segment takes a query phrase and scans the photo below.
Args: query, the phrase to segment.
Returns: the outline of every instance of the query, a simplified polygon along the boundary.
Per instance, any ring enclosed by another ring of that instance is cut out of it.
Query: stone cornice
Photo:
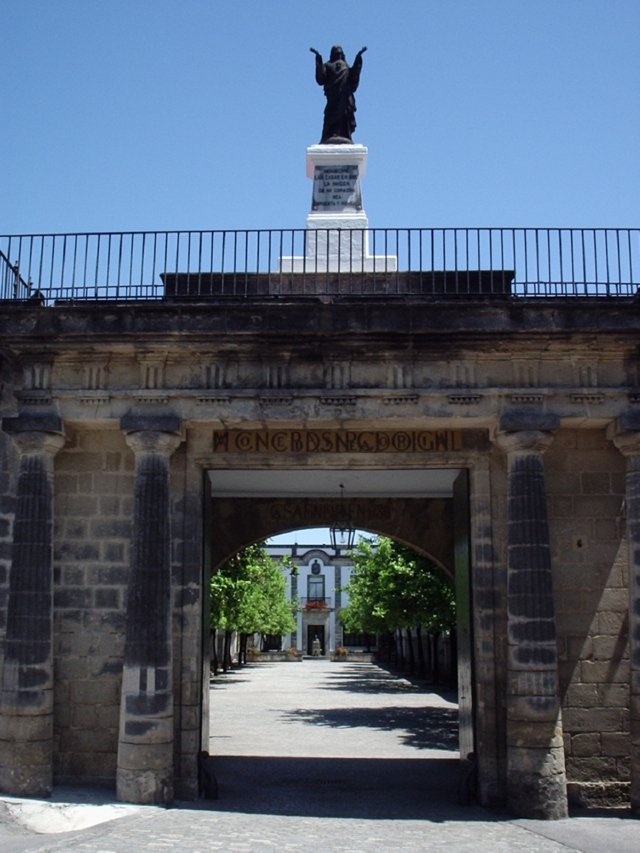
[[[18,395],[6,414],[19,410],[36,415],[41,410],[45,415],[52,405],[62,418],[72,422],[117,421],[131,411],[143,418],[162,416],[169,410],[185,421],[259,422],[266,417],[298,423],[312,419],[335,416],[341,420],[402,417],[408,420],[441,422],[448,418],[465,427],[494,427],[499,419],[502,432],[526,429],[556,429],[560,423],[564,426],[603,428],[625,414],[630,406],[626,389],[606,389],[587,399],[573,389],[544,389],[538,394],[518,394],[507,388],[452,389],[448,388],[418,389],[403,393],[381,389],[351,387],[339,390],[294,387],[275,393],[258,386],[237,389],[171,388],[145,395],[136,389],[106,389],[102,391],[88,391],[84,389],[52,389],[47,407],[29,405]]]
[[[507,349],[538,337],[559,341],[583,341],[585,348],[609,335],[620,345],[620,338],[640,333],[640,303],[631,299],[574,299],[493,301],[370,301],[314,302],[241,300],[231,302],[184,305],[161,303],[94,303],[55,306],[42,310],[25,305],[0,304],[0,341],[12,350],[54,353],[77,347],[109,344],[120,349],[139,349],[140,345],[168,347],[168,339],[180,335],[180,346],[206,347],[214,334],[219,345],[229,340],[258,338],[263,349],[268,340],[298,350],[306,339],[338,340],[343,350],[358,350],[364,338],[383,342],[398,338],[427,350],[444,344],[471,347],[477,342],[493,340],[496,347]],[[297,330],[292,343],[291,329]]]

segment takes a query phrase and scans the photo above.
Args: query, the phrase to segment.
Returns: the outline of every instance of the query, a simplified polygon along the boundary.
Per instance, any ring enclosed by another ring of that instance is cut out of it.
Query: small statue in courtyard
[[[357,54],[351,68],[346,62],[342,46],[332,46],[329,62],[324,63],[321,54],[313,48],[309,50],[315,54],[316,66],[316,82],[324,87],[324,91],[327,101],[324,113],[324,122],[320,144],[352,144],[352,135],[356,127],[355,115],[356,109],[354,94],[358,87],[362,64],[362,55],[368,49],[364,46]]]
[[[321,643],[318,635],[315,635],[312,644],[312,657],[319,657],[321,653]]]

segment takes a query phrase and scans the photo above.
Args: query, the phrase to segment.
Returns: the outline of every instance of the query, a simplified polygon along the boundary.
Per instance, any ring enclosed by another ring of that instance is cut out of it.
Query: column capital
[[[151,431],[137,431],[135,432],[125,433],[125,441],[135,455],[152,453],[167,457],[170,457],[183,440],[179,434]]]
[[[612,442],[621,453],[625,456],[633,456],[640,455],[640,431],[636,432],[627,432],[618,434],[611,437]]]
[[[521,454],[528,454],[535,453],[542,454],[547,450],[553,439],[553,433],[549,431],[539,430],[522,430],[520,431],[498,432],[492,437],[495,444],[508,454],[518,453]]]
[[[145,416],[129,413],[121,418],[120,425],[128,445],[136,454],[149,453],[155,453],[169,457],[183,440],[180,418],[175,415],[171,414]]]
[[[607,431],[607,436],[621,453],[626,456],[640,455],[640,411],[637,412],[626,412],[619,416],[609,427]]]
[[[63,422],[57,415],[49,414],[21,414],[15,418],[2,418],[2,430],[10,436],[22,454],[32,454],[46,453],[53,456],[65,445],[65,439]]]

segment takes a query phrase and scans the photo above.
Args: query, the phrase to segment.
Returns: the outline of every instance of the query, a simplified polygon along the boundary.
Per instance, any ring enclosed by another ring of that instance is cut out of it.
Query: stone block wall
[[[130,545],[133,477],[133,458],[119,430],[88,430],[75,432],[67,428],[67,443],[55,459],[54,598],[55,709],[54,714],[54,778],[57,783],[86,781],[92,783],[112,784],[115,778],[122,664],[125,630],[125,609]]]
[[[474,577],[473,596],[476,642],[476,680],[483,685],[484,702],[476,698],[476,715],[486,713],[491,714],[496,746],[496,765],[497,790],[491,802],[503,804],[506,794],[506,728],[507,650],[507,488],[508,481],[506,454],[494,444],[490,454],[490,486],[485,486],[484,504],[487,517],[480,553],[474,553],[474,565],[486,565],[482,579]],[[481,636],[487,638],[481,646],[476,639]],[[493,642],[489,644],[489,636]]]
[[[174,792],[177,799],[197,799],[197,752],[209,748],[208,725],[201,726],[201,715],[206,714],[208,724],[208,711],[203,702],[208,703],[208,696],[202,697],[202,684],[209,685],[209,658],[203,659],[203,641],[202,637],[204,610],[203,596],[208,578],[204,578],[202,529],[203,507],[203,474],[201,468],[194,459],[197,452],[197,443],[189,433],[185,442],[176,450],[171,459],[171,488],[173,621],[175,769]],[[208,625],[204,634],[208,639]]]
[[[134,470],[134,458],[119,428],[75,430],[67,424],[65,445],[54,460],[54,783],[115,784],[121,685],[126,626],[127,585],[129,581]],[[203,746],[201,721],[202,536],[202,473],[183,447],[172,460],[172,560],[176,777],[176,796],[188,799],[197,796],[196,756]],[[4,647],[15,494],[16,453],[10,438],[0,431],[0,652]]]
[[[587,804],[628,802],[629,756],[630,748],[628,715],[629,701],[628,604],[627,556],[624,538],[624,458],[599,430],[563,430],[557,434],[545,457],[545,465],[558,637],[559,667],[567,775],[570,799]]]

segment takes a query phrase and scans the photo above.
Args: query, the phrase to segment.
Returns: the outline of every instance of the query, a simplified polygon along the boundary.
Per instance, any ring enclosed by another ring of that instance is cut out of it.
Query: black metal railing
[[[19,260],[12,264],[9,259],[4,253],[0,251],[0,298],[16,300],[28,299],[31,295],[32,290],[31,283],[24,280],[20,273]]]
[[[321,610],[330,609],[331,605],[331,599],[324,597],[304,597],[299,599],[299,602],[302,609],[307,610]]]
[[[26,300],[35,296],[48,304],[62,300],[143,300],[265,296],[405,296],[622,297],[636,295],[640,282],[640,229],[466,228],[430,229],[302,230],[183,231],[21,235],[0,237],[0,300]]]

